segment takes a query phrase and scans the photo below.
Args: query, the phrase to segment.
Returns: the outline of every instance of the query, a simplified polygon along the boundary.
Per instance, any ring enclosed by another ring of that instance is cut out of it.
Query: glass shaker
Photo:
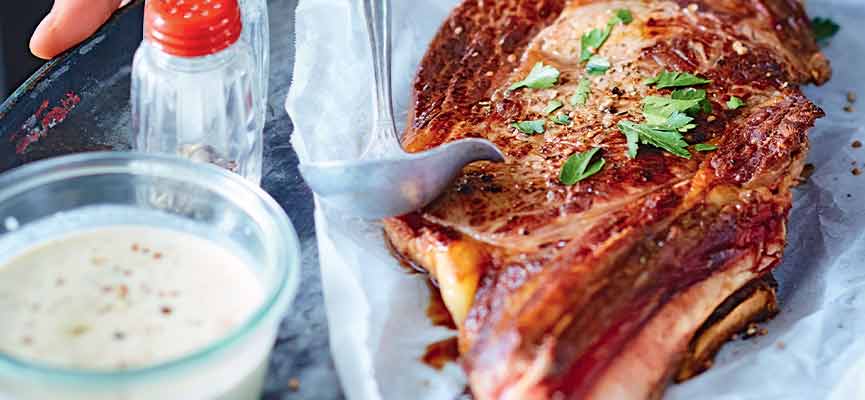
[[[252,48],[254,61],[256,65],[256,80],[259,86],[260,93],[263,99],[263,106],[260,114],[263,120],[266,112],[269,86],[270,54],[270,42],[268,10],[267,5],[267,0],[239,0],[244,28],[242,34],[242,40]]]
[[[212,163],[237,173],[255,182],[260,183],[262,171],[263,138],[262,97],[259,90],[252,50],[240,37],[243,27],[239,0],[147,0],[145,8],[145,38],[135,55],[132,74],[132,101],[134,148],[143,152],[176,154],[193,160]]]

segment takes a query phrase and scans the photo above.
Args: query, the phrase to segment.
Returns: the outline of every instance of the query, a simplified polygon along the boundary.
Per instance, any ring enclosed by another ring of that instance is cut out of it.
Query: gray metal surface
[[[294,13],[298,0],[270,0],[271,46],[271,73],[268,118],[265,134],[265,160],[263,185],[283,206],[294,224],[301,241],[303,256],[300,288],[291,311],[283,322],[271,363],[264,400],[293,400],[297,399],[336,400],[344,398],[330,353],[327,327],[318,262],[318,253],[315,238],[312,195],[297,171],[297,157],[289,143],[293,127],[283,105],[291,83],[294,63]],[[300,385],[295,389],[291,388],[293,378]]]

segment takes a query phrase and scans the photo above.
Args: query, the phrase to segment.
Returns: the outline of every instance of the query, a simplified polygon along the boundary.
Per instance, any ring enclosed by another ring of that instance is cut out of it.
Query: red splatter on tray
[[[60,103],[51,108],[49,101],[45,100],[37,110],[21,127],[18,132],[10,136],[10,142],[16,142],[16,154],[22,155],[31,144],[35,143],[47,136],[50,130],[65,120],[70,112],[80,103],[81,99],[76,93],[70,92],[63,98],[58,101]]]

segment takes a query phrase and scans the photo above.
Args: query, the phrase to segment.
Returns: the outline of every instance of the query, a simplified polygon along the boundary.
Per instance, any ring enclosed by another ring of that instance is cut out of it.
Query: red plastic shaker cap
[[[198,57],[214,54],[236,43],[242,32],[241,12],[237,0],[147,0],[145,11],[145,35],[152,44],[169,54],[181,57]]]

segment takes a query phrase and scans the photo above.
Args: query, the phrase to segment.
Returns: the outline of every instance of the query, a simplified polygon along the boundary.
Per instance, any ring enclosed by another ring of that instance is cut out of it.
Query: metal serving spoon
[[[358,160],[305,163],[300,165],[300,172],[310,187],[326,204],[358,217],[372,219],[401,215],[424,207],[440,195],[456,177],[465,165],[482,160],[501,162],[506,158],[490,141],[479,139],[466,139],[453,142],[419,153],[406,153],[402,148],[395,128],[391,98],[390,43],[390,0],[364,0],[364,14],[367,25],[374,69],[375,99],[374,119],[371,142]]]

